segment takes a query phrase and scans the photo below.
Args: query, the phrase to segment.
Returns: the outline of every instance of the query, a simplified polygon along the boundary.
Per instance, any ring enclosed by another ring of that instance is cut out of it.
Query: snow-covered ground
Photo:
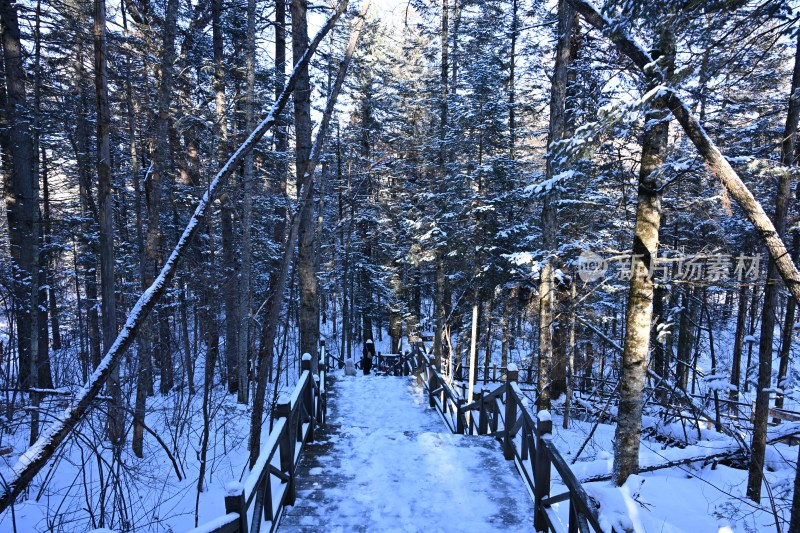
[[[107,515],[103,525],[113,530],[133,529],[137,531],[182,532],[194,528],[202,421],[199,415],[203,387],[191,398],[184,388],[148,399],[147,425],[159,435],[177,464],[180,480],[170,457],[152,435],[145,434],[143,459],[136,458],[130,450],[130,435],[121,460],[116,462],[104,436],[105,415],[96,409],[58,453],[56,457],[31,484],[25,501],[15,504],[13,511],[0,514],[0,532],[27,532],[48,531],[63,532],[86,531],[101,525],[97,519],[102,504]],[[210,436],[206,482],[197,505],[200,524],[224,513],[225,484],[233,480],[240,480],[247,467],[247,435],[249,431],[249,409],[236,402],[236,396],[223,393],[219,383],[211,398],[212,425]],[[3,445],[12,447],[13,452],[0,460],[0,475],[5,476],[14,464],[20,450],[25,450],[28,441],[25,431],[3,436]],[[112,491],[108,480],[119,477],[121,491]],[[53,416],[60,410],[52,408]]]
[[[797,448],[782,443],[768,446],[765,487],[760,507],[745,497],[748,470],[718,464],[704,465],[700,462],[659,470],[630,477],[623,487],[616,488],[609,480],[584,484],[587,493],[600,504],[601,523],[618,531],[690,533],[777,531],[770,495],[775,498],[775,511],[781,520],[781,531],[786,531],[790,510],[794,479],[797,466]],[[658,465],[684,458],[701,456],[738,448],[733,439],[711,431],[704,431],[702,440],[684,448],[669,446],[651,439],[643,438],[640,453],[640,466]],[[613,446],[615,426],[611,424],[600,424],[572,469],[579,480],[611,472],[613,461]],[[562,428],[562,416],[553,415],[554,434],[553,441],[569,463],[586,439],[593,423],[573,419],[568,430]],[[560,493],[564,487],[553,483],[553,494]],[[558,513],[566,518],[567,504],[557,504],[563,507]]]

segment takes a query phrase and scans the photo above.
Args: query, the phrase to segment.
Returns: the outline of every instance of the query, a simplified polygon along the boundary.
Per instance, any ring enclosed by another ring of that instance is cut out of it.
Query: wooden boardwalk
[[[297,474],[297,501],[293,507],[287,507],[278,530],[294,532],[353,532],[394,531],[408,533],[418,532],[533,531],[533,503],[512,462],[504,460],[499,444],[493,437],[454,435],[449,432],[436,411],[427,407],[427,400],[411,378],[367,376],[354,377],[337,376],[332,385],[327,426],[304,452]]]

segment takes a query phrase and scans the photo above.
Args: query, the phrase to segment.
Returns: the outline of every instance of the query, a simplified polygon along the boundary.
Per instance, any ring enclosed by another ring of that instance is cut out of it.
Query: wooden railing
[[[501,442],[504,456],[508,460],[513,460],[524,482],[534,497],[534,525],[538,531],[564,531],[564,524],[552,508],[553,504],[569,501],[569,508],[566,528],[569,533],[602,531],[595,508],[584,489],[551,440],[552,424],[548,413],[542,411],[536,419],[531,414],[528,408],[529,401],[518,387],[518,371],[514,364],[508,366],[505,382],[492,392],[479,392],[476,400],[468,404],[453,388],[428,357],[420,356],[418,379],[422,382],[429,399],[429,405],[437,410],[453,433],[472,435],[493,435]],[[551,483],[554,470],[567,490],[562,494],[551,495]]]
[[[417,356],[409,353],[378,353],[373,359],[372,371],[377,375],[409,376],[415,372],[417,368]],[[345,367],[345,359],[331,354],[327,354],[326,361],[329,366],[337,365],[340,369]],[[362,369],[362,357],[358,357],[354,359],[354,365],[356,369]]]
[[[414,373],[416,366],[417,357],[408,353],[388,354],[384,354],[378,353],[375,358],[373,366],[377,373],[386,375],[403,376],[408,376]]]
[[[225,504],[226,514],[196,528],[189,533],[259,533],[263,523],[271,533],[277,528],[285,505],[294,505],[296,497],[295,477],[297,465],[306,444],[314,440],[315,427],[324,426],[327,407],[325,348],[323,343],[320,352],[319,375],[313,375],[311,368],[311,356],[306,353],[301,362],[301,375],[291,395],[280,398],[272,414],[274,424],[267,439],[262,447],[256,463],[244,482],[231,482],[226,489]],[[249,512],[253,516],[248,530],[248,517]]]

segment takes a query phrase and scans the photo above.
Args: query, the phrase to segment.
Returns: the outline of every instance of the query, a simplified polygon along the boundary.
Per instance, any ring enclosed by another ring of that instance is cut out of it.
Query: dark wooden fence
[[[468,404],[464,398],[454,390],[427,356],[420,356],[418,377],[427,392],[430,406],[436,409],[453,433],[472,435],[494,435],[502,444],[504,456],[507,460],[514,460],[517,468],[534,499],[534,524],[538,531],[564,531],[564,525],[551,506],[556,503],[569,501],[568,521],[566,528],[569,533],[602,532],[595,508],[585,491],[551,440],[552,422],[548,415],[541,414],[539,418],[534,417],[529,410],[529,401],[518,387],[518,370],[511,364],[505,373],[505,381],[491,392],[480,391],[474,401]],[[551,495],[551,482],[554,471],[568,490],[560,494]]]
[[[280,398],[272,414],[273,425],[267,440],[262,446],[257,462],[243,483],[235,482],[229,484],[225,498],[226,514],[196,528],[190,533],[259,533],[263,524],[271,532],[277,528],[283,510],[286,505],[293,505],[296,498],[295,476],[298,463],[305,445],[314,440],[315,429],[324,425],[327,407],[325,348],[323,343],[320,353],[319,376],[312,373],[310,356],[304,357],[301,363],[301,375],[291,395]],[[248,530],[248,517],[249,512],[252,517]]]

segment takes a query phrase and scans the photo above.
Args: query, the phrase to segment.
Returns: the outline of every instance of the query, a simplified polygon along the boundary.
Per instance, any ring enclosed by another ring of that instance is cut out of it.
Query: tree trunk
[[[435,320],[434,343],[434,355],[437,368],[442,370],[443,350],[443,334],[447,317],[445,313],[444,297],[445,295],[445,277],[443,251],[437,249],[435,264]]]
[[[142,188],[140,174],[139,152],[137,147],[136,130],[136,117],[141,111],[134,98],[133,89],[133,70],[130,54],[126,52],[126,105],[132,180],[135,198],[134,203],[136,230],[136,247],[138,255],[139,281],[141,290],[146,290],[148,283],[148,265],[143,228]],[[133,429],[132,434],[132,450],[137,457],[143,458],[144,424],[146,413],[146,398],[152,391],[152,379],[151,320],[144,321],[136,343],[137,363]],[[123,25],[127,33],[127,23],[126,10],[122,10]]]
[[[646,111],[638,190],[636,219],[632,249],[631,274],[626,320],[626,332],[621,364],[620,387],[620,399],[614,443],[614,481],[617,486],[622,486],[630,475],[638,473],[644,387],[647,370],[653,308],[654,284],[651,274],[655,265],[658,249],[661,208],[658,190],[658,178],[660,167],[664,162],[668,145],[669,117],[665,101],[660,98],[654,101],[650,110]],[[674,67],[675,40],[668,29],[662,29],[659,38],[663,61],[661,68],[670,73]]]
[[[56,282],[53,265],[53,247],[49,183],[49,170],[46,150],[42,150],[41,176],[42,180],[43,212],[43,227],[45,236],[46,254],[46,284],[48,288],[46,292],[53,350],[60,350],[62,346],[59,315],[56,297]],[[50,385],[40,385],[46,387],[53,387],[52,380],[52,374],[48,368],[44,373],[45,379],[49,379]],[[40,371],[40,383],[43,376]],[[46,362],[49,368],[49,358]]]
[[[44,226],[40,225],[38,269],[37,295],[38,323],[38,337],[36,359],[37,386],[45,388],[52,388],[53,384],[50,364],[48,318],[48,280],[53,277],[50,271],[50,255],[51,251],[50,240],[49,191],[46,192],[44,200],[47,218]],[[41,0],[37,0],[35,13],[34,38],[34,71],[35,81],[34,85],[33,134],[33,151],[34,175],[42,177],[42,181],[47,182],[45,163],[40,163],[42,152],[40,143],[41,127],[41,94],[42,84],[41,61],[41,15],[42,11]],[[36,184],[37,190],[39,185],[37,180]]]
[[[260,454],[261,430],[269,367],[266,363],[273,358],[274,344],[283,301],[283,295],[290,267],[294,258],[294,244],[298,238],[304,204],[309,203],[314,171],[319,161],[333,110],[363,24],[363,16],[357,22],[350,39],[345,57],[340,64],[336,80],[323,113],[316,140],[305,171],[299,184],[297,205],[292,215],[285,242],[283,258],[276,274],[275,290],[271,294],[267,303],[267,312],[261,334],[258,356],[256,388],[251,416],[250,437],[249,444],[251,468]],[[343,1],[309,47],[306,56],[314,51],[322,35],[329,30],[347,6],[347,2]],[[307,66],[307,60],[296,64],[289,89],[295,89],[294,80],[300,77],[301,70]],[[367,9],[370,2],[364,2],[363,9]],[[318,365],[312,368],[313,372],[318,372]]]
[[[238,317],[240,307],[238,269],[236,257],[237,241],[234,231],[233,193],[234,183],[229,185],[229,194],[223,196],[221,207],[222,260],[223,274],[221,282],[222,296],[225,312],[225,361],[227,369],[227,384],[229,393],[238,393],[239,375],[238,369],[240,321]],[[213,0],[211,4],[212,20],[212,41],[214,68],[213,85],[215,96],[215,112],[216,122],[215,135],[217,147],[217,162],[220,167],[226,159],[228,139],[227,108],[227,101],[225,83],[225,64],[222,19],[223,0]]]
[[[753,336],[755,335],[755,328],[759,298],[758,285],[753,285],[752,294],[750,301],[749,324],[748,335]],[[747,358],[745,367],[744,386],[744,391],[748,393],[750,384],[752,356],[754,342],[748,341],[747,344]]]
[[[542,226],[543,248],[546,257],[540,274],[539,291],[539,375],[538,382],[540,394],[537,404],[539,410],[550,410],[553,355],[553,334],[555,286],[554,282],[555,260],[554,254],[557,248],[557,228],[556,187],[544,195],[542,211]],[[546,161],[546,180],[552,179],[558,172],[554,145],[564,137],[566,128],[565,114],[568,71],[572,30],[575,23],[575,12],[565,0],[559,0],[558,11],[558,31],[554,70],[552,78],[548,138],[548,153]]]
[[[787,170],[795,165],[798,123],[800,119],[800,95],[798,91],[800,87],[800,35],[798,35],[796,46],[796,55],[793,73],[786,121],[781,149],[781,163]],[[782,335],[778,376],[778,388],[784,388],[784,380],[788,374],[791,345],[795,326],[796,309],[797,303],[794,299],[788,298]],[[792,256],[793,262],[797,263],[800,252],[800,235],[795,228],[793,233]],[[784,408],[784,394],[779,394],[775,401],[776,408]],[[796,190],[796,195],[800,200],[800,183]],[[785,180],[789,181],[788,175]]]
[[[94,0],[94,60],[97,118],[97,161],[98,183],[98,202],[100,222],[100,255],[101,289],[102,297],[101,306],[104,352],[109,350],[117,335],[114,253],[114,231],[109,130],[110,126],[110,112],[108,98],[108,90],[106,48],[106,15],[105,0]],[[116,446],[120,446],[125,439],[124,416],[119,378],[119,365],[112,369],[108,384],[108,390],[112,400],[109,411],[108,428],[110,441]]]
[[[38,313],[33,311],[37,308],[38,292],[39,217],[38,179],[33,170],[34,161],[33,142],[30,124],[30,114],[25,93],[25,73],[23,69],[23,56],[16,4],[3,0],[0,4],[0,23],[2,27],[2,37],[5,90],[6,95],[3,122],[3,151],[7,153],[11,168],[5,171],[5,193],[11,261],[14,266],[13,277],[13,309],[16,319],[19,374],[19,385],[23,390],[37,382],[35,359],[38,352]]]
[[[688,287],[684,287],[682,293],[682,299],[680,315],[680,328],[678,340],[678,346],[676,374],[676,379],[677,385],[682,391],[687,391],[690,364],[691,352],[694,336],[694,326],[692,322],[692,314],[695,305],[691,298],[692,290]]]
[[[741,364],[743,348],[743,341],[745,332],[748,298],[748,289],[746,285],[742,285],[739,289],[737,318],[731,368],[731,380],[730,382],[733,387],[729,393],[729,398],[731,402],[737,402],[739,399],[739,389],[741,385]],[[738,407],[735,403],[731,403],[731,413],[735,416],[738,412]]]
[[[237,356],[238,402],[246,404],[249,398],[249,359],[248,355],[251,344],[251,285],[252,274],[251,270],[252,248],[251,236],[252,218],[252,194],[254,186],[254,163],[252,154],[248,154],[244,163],[242,202],[242,248],[241,277],[239,287],[239,309],[238,313],[239,325]],[[249,133],[254,127],[256,40],[255,32],[256,0],[247,0],[246,57],[245,132]],[[283,89],[283,80],[281,80],[279,91]],[[276,11],[279,5],[284,2],[276,2]],[[285,10],[285,4],[280,7]]]
[[[780,296],[780,277],[777,263],[772,259],[768,263],[767,279],[764,291],[764,298],[759,346],[759,363],[751,456],[750,460],[747,491],[747,496],[755,502],[760,502],[762,485],[769,409],[769,391],[771,387],[773,348],[773,338]],[[785,235],[787,215],[790,196],[791,176],[789,169],[793,162],[795,151],[795,142],[800,114],[800,100],[795,93],[800,89],[800,46],[797,46],[787,117],[783,136],[781,164],[785,167],[780,174],[776,199],[776,205],[773,221],[778,239],[783,239]],[[788,347],[791,343],[791,334],[794,324],[788,324],[787,346],[785,375],[788,368]]]
[[[316,234],[313,217],[314,209],[314,201],[305,202],[300,218],[298,261],[298,274],[300,290],[300,312],[299,321],[301,354],[309,353],[312,357],[312,369],[316,374],[318,365],[319,319],[318,287],[315,268],[316,262],[314,256]],[[296,145],[295,164],[298,187],[302,181],[309,164],[312,128],[310,112],[311,108],[311,97],[310,80],[307,67],[300,70],[294,96],[294,118]],[[307,19],[307,0],[291,0],[292,46],[294,60],[296,64],[308,46]]]

